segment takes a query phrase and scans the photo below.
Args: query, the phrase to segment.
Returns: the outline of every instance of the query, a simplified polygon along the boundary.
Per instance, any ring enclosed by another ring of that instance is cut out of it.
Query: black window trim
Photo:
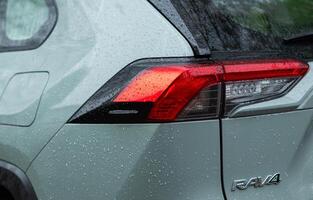
[[[49,13],[47,21],[43,24],[40,28],[31,38],[23,40],[10,40],[7,36],[5,32],[5,23],[7,4],[8,0],[5,0],[0,3],[0,16],[3,20],[0,21],[0,53],[3,52],[18,51],[33,50],[38,48],[48,39],[55,27],[57,23],[58,19],[58,9],[55,0],[45,0],[47,6],[49,10]],[[46,37],[41,37],[39,36],[43,35]]]

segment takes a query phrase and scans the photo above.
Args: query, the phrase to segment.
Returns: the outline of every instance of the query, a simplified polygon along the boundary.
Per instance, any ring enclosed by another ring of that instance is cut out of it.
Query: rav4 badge
[[[249,179],[246,179],[234,180],[232,186],[231,191],[236,191],[236,189],[241,190],[245,190],[249,187],[252,186],[256,188],[259,188],[268,185],[275,185],[279,184],[281,180],[280,177],[280,173],[276,173],[273,175],[269,175],[264,179],[261,177],[253,177]]]

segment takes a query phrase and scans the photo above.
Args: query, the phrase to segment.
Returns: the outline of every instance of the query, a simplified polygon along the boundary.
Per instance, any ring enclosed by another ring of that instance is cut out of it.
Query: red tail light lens
[[[151,121],[173,121],[177,119],[183,119],[187,118],[187,114],[178,118],[178,115],[191,100],[198,95],[203,88],[217,85],[220,82],[223,71],[221,66],[210,64],[186,64],[180,66],[170,65],[166,66],[152,67],[143,71],[136,76],[112,101],[116,103],[123,102],[138,102],[142,103],[147,102],[153,104],[148,116],[147,119]],[[207,113],[212,115],[217,116],[217,112],[213,113]]]
[[[224,80],[225,82],[230,81],[242,81],[246,80],[265,79],[275,78],[292,77],[301,77],[306,74],[308,69],[308,65],[298,61],[289,59],[280,59],[276,60],[263,60],[241,61],[234,61],[222,62],[225,69]]]
[[[188,71],[187,67],[179,66],[174,66],[168,67],[154,67],[144,70],[137,75],[113,100],[115,102],[153,102],[157,101],[165,90],[180,76]]]
[[[308,69],[308,65],[295,60],[269,60],[247,61],[229,61],[218,64],[211,62],[184,60],[180,63],[166,60],[162,60],[159,62],[150,62],[142,61],[131,65],[123,70],[114,77],[89,100],[73,117],[71,122],[83,123],[126,122],[166,122],[183,120],[217,118],[223,115],[227,115],[239,106],[250,104],[262,100],[272,99],[284,94],[289,89],[302,77],[304,76]],[[225,113],[221,113],[220,108],[224,105]]]

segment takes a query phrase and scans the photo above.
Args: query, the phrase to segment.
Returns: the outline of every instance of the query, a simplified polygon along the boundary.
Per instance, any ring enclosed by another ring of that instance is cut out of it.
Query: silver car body
[[[130,4],[123,0],[90,1],[56,0],[58,8],[58,21],[51,35],[39,48],[32,50],[1,53],[0,91],[3,95],[0,101],[0,159],[13,164],[23,170],[27,174],[39,200],[115,199],[120,200],[142,199],[149,200],[177,200],[260,199],[311,199],[313,191],[312,157],[313,147],[312,127],[313,107],[313,72],[311,71],[286,95],[274,100],[242,107],[228,118],[210,120],[159,124],[66,124],[70,117],[105,83],[120,70],[134,61],[145,58],[158,57],[185,57],[194,56],[192,49],[186,39],[146,0],[132,0]],[[234,180],[263,176],[280,173],[282,181],[278,184],[258,188],[250,187],[243,191],[230,191]],[[293,111],[251,116],[255,113],[265,112],[293,107]]]

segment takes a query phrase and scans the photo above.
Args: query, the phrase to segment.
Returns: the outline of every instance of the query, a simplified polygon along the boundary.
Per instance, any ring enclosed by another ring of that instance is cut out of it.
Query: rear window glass
[[[229,17],[239,24],[246,28],[266,34],[270,34],[279,37],[287,38],[295,35],[302,34],[309,32],[313,32],[313,0],[248,0],[212,0],[213,4],[217,7],[220,12]]]
[[[53,28],[56,21],[57,15],[57,11],[55,5],[54,0],[0,0],[0,51],[19,50],[28,49],[32,49],[37,47],[46,39]]]
[[[248,52],[254,54],[270,54],[274,53],[275,55],[308,59],[313,59],[313,43],[305,41],[300,43],[287,43],[285,39],[304,34],[313,33],[313,0],[183,0],[148,0],[168,18],[185,37],[191,45],[196,55],[215,55],[226,52],[243,54]]]

